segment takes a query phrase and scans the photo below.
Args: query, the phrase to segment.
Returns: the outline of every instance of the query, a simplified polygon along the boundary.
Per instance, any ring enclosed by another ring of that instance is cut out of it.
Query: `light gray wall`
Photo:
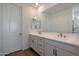
[[[28,36],[29,38],[29,34],[31,31],[31,21],[33,17],[37,14],[36,11],[36,9],[30,6],[23,6],[22,9],[22,18],[23,22],[22,20],[22,25],[23,29],[22,27],[23,31],[23,49],[25,49],[29,48],[29,40]]]
[[[45,24],[44,31],[53,32],[70,32],[71,34],[72,30],[72,8],[68,8],[70,9],[65,9],[56,13],[49,15],[48,14],[45,18],[45,22],[44,20]]]

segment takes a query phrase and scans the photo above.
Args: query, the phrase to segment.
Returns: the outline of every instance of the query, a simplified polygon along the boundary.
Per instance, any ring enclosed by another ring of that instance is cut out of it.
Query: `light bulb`
[[[35,3],[36,6],[38,6],[38,3]]]

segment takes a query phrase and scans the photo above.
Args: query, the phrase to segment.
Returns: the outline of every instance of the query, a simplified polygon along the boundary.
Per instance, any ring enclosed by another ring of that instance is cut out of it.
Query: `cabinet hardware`
[[[19,33],[20,37],[22,34],[23,33]]]
[[[34,43],[34,40],[32,40],[32,43]]]

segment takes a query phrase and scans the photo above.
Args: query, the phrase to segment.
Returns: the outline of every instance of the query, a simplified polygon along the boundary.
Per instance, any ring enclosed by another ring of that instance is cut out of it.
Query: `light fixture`
[[[35,3],[36,6],[38,6],[38,3]]]

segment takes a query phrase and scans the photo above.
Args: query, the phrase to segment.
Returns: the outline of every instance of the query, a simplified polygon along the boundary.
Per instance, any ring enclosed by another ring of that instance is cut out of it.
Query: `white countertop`
[[[38,32],[32,32],[29,34],[34,35],[45,38],[52,40],[57,41],[64,43],[65,43],[77,46],[79,47],[79,34],[75,34],[67,33],[63,33],[63,35],[66,35],[66,38],[62,37],[64,38],[61,38],[56,36],[60,33],[52,33],[44,32],[41,34],[36,33]]]

